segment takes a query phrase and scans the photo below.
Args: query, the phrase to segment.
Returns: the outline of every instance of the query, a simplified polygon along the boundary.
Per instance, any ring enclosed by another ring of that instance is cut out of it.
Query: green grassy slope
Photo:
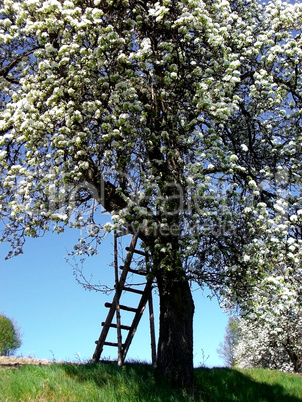
[[[83,364],[65,364],[55,363],[50,365],[25,365],[13,367],[0,367],[0,401],[90,401],[117,402],[136,401],[140,402],[161,401],[203,401],[208,402],[221,401],[264,402],[268,401],[277,402],[297,402],[302,401],[302,376],[261,369],[253,370],[209,369],[201,368],[195,370],[196,381],[194,389],[189,392],[181,389],[173,389],[161,379],[156,377],[156,373],[149,365],[138,363],[130,363],[119,369],[115,363]]]

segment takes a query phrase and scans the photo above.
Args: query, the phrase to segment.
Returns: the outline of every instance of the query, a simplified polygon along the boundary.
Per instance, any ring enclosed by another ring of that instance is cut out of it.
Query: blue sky
[[[10,318],[14,318],[21,330],[23,344],[16,355],[29,356],[42,359],[70,360],[75,361],[79,359],[85,361],[92,357],[95,347],[95,341],[98,337],[102,328],[100,323],[105,320],[108,311],[104,306],[104,302],[111,302],[113,295],[106,295],[99,292],[86,291],[75,281],[72,268],[64,259],[79,237],[79,231],[69,229],[64,233],[59,235],[55,233],[48,233],[42,238],[28,240],[24,248],[24,254],[5,261],[7,247],[4,243],[0,245],[0,312]],[[193,293],[195,304],[194,333],[194,363],[196,367],[203,361],[202,350],[207,358],[206,365],[210,367],[224,365],[216,351],[223,338],[228,317],[220,308],[216,299],[209,300],[206,293],[196,287]],[[85,271],[88,277],[93,273],[96,283],[100,281],[112,287],[114,283],[114,272],[110,264],[113,259],[113,236],[109,235],[100,248],[98,255],[88,258],[85,264]],[[137,359],[151,362],[151,355],[148,314],[146,310],[127,355],[127,359]],[[117,349],[105,346],[102,357],[116,359]],[[158,296],[154,294],[156,332],[158,332]],[[132,305],[127,292],[121,300],[121,304]],[[122,323],[129,326],[128,317],[122,315]],[[112,341],[116,341],[114,329],[109,335]]]

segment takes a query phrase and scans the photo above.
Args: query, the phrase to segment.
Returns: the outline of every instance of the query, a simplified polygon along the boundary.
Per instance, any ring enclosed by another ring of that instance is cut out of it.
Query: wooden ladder
[[[128,351],[148,301],[149,311],[151,346],[152,365],[156,366],[156,351],[155,340],[154,317],[152,295],[152,288],[154,279],[152,275],[147,275],[147,280],[144,289],[135,289],[125,285],[126,279],[129,272],[134,274],[146,276],[147,272],[133,269],[130,267],[135,253],[145,257],[147,263],[148,256],[143,252],[135,248],[137,243],[138,235],[133,235],[130,246],[125,248],[128,252],[124,261],[124,265],[120,268],[118,264],[117,238],[129,234],[124,232],[115,233],[114,234],[114,257],[115,279],[115,294],[112,303],[105,303],[105,307],[110,308],[106,319],[102,324],[103,328],[100,334],[99,338],[96,342],[96,347],[92,358],[95,362],[99,361],[104,346],[112,346],[118,348],[118,365],[121,366],[124,362]],[[123,291],[137,294],[141,296],[137,308],[125,306],[120,304],[120,299]],[[121,310],[129,311],[134,313],[132,324],[128,326],[121,324]],[[117,342],[110,342],[106,341],[107,336],[110,328],[116,328],[117,332]],[[122,341],[122,329],[128,332],[124,344]],[[123,269],[119,277],[118,268]],[[116,323],[112,322],[115,314],[116,318]]]

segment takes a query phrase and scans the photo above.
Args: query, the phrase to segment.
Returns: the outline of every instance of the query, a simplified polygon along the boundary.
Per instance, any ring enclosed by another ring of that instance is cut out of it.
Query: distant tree
[[[245,368],[259,367],[298,373],[301,372],[302,365],[301,354],[302,356],[301,331],[301,323],[299,326],[300,338],[297,337],[297,331],[290,332],[284,328],[285,320],[286,317],[281,317],[279,325],[273,326],[272,322],[266,322],[262,319],[257,318],[253,320],[250,318],[243,318],[239,323],[239,332],[238,343],[235,348],[236,365],[241,368]]]
[[[256,286],[254,296],[248,300],[248,304],[241,303],[241,310],[242,316],[238,321],[238,340],[234,351],[237,366],[244,368],[255,367],[263,367],[285,371],[302,372],[302,326],[301,322],[302,312],[302,295],[301,286],[302,272],[301,268],[293,271],[287,268],[282,274],[282,267],[275,265],[279,272],[278,276],[267,276]]]
[[[217,351],[220,357],[224,360],[225,364],[229,367],[233,367],[235,364],[236,359],[235,358],[235,348],[238,342],[238,322],[236,318],[232,317],[230,317],[227,324],[226,328],[226,332],[224,338],[224,342],[220,343],[219,347]]]
[[[14,354],[15,352],[22,344],[19,330],[15,323],[11,320],[2,314],[0,316],[0,356],[9,356]]]

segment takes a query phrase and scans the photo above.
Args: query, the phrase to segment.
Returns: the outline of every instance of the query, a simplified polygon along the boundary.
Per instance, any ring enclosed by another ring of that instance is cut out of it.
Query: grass
[[[189,392],[182,389],[173,389],[161,379],[156,378],[154,370],[148,364],[136,363],[127,364],[119,369],[116,363],[87,364],[57,363],[49,365],[22,365],[18,367],[0,367],[0,401],[90,401],[115,402],[137,401],[141,402],[162,401],[197,401],[212,402],[220,401],[265,402],[269,401],[276,402],[302,402],[302,376],[261,369],[245,370],[237,370],[217,368],[213,369],[200,368],[195,370],[195,386],[193,391]]]
[[[208,402],[214,402],[218,401],[225,402],[233,401],[252,402],[295,402],[302,401],[302,376],[295,374],[283,373],[275,370],[263,369],[237,370],[235,369],[217,368],[215,369],[200,369],[196,370],[196,384],[201,393],[201,400]]]

